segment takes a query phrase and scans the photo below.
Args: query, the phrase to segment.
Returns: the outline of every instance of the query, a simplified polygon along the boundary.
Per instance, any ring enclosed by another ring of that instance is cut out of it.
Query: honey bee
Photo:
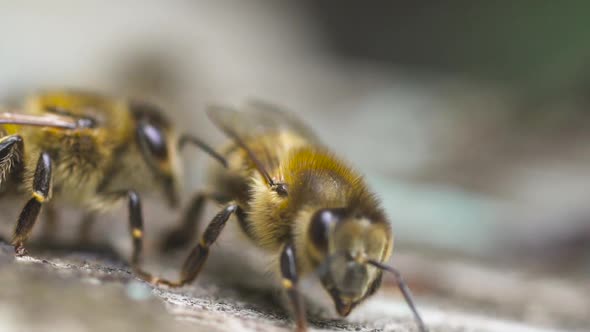
[[[171,207],[177,205],[181,167],[176,147],[180,140],[195,143],[206,151],[211,150],[195,137],[185,135],[179,138],[171,124],[157,106],[145,102],[113,98],[93,93],[76,91],[51,91],[30,97],[25,104],[21,113],[0,113],[0,186],[13,188],[16,193],[24,193],[30,196],[18,218],[12,241],[17,257],[27,254],[25,244],[35,224],[42,206],[57,202],[83,209],[90,215],[111,209],[122,199],[128,200],[130,234],[133,241],[132,267],[141,278],[150,279],[150,275],[140,268],[143,237],[143,220],[139,192],[161,191]]]
[[[181,246],[179,234],[192,233],[205,200],[212,200],[225,206],[213,218],[184,262],[178,282],[155,278],[152,282],[173,287],[180,287],[194,280],[205,263],[211,246],[219,236],[230,216],[235,215],[242,230],[257,246],[275,255],[277,263],[276,271],[292,306],[297,331],[307,331],[305,309],[298,287],[298,278],[315,272],[332,300],[339,315],[346,316],[359,304],[377,291],[381,283],[383,270],[396,276],[398,285],[415,318],[421,332],[427,330],[416,309],[409,289],[396,269],[385,264],[392,253],[393,241],[391,226],[375,195],[369,190],[362,176],[326,148],[306,125],[293,115],[265,102],[256,101],[249,104],[246,110],[239,111],[232,108],[215,106],[208,110],[209,118],[232,140],[222,153],[225,167],[216,164],[211,170],[210,188],[196,195],[182,225],[168,236],[164,247]]]

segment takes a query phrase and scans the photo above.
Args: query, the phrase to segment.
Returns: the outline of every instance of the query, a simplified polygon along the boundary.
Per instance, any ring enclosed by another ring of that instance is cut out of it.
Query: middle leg
[[[171,281],[163,279],[154,280],[156,284],[161,284],[173,287],[180,287],[193,281],[197,277],[203,266],[209,254],[209,248],[217,239],[231,215],[235,213],[239,208],[237,204],[232,202],[227,205],[216,215],[214,217],[205,230],[198,244],[190,253],[183,264],[179,281]]]
[[[296,253],[295,248],[292,243],[287,243],[283,248],[280,257],[280,268],[282,279],[282,287],[286,292],[292,306],[293,314],[296,324],[296,332],[303,332],[307,331],[307,326],[306,315],[302,297],[298,289],[298,275],[296,259]]]

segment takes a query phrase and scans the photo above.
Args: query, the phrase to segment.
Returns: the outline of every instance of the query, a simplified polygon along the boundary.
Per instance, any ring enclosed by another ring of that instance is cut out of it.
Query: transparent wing
[[[306,139],[312,142],[319,142],[318,138],[312,130],[292,112],[283,109],[273,104],[261,100],[253,99],[246,103],[245,107],[241,110],[237,110],[230,107],[222,106],[213,106],[209,108],[208,114],[211,119],[216,125],[230,136],[237,136],[244,140],[250,137],[270,132],[287,131],[293,132]]]
[[[78,122],[74,119],[70,117],[63,116],[50,114],[51,115],[34,115],[17,113],[7,112],[0,112],[0,124],[4,124],[25,125],[31,126],[52,127],[66,129],[76,129],[78,126]]]
[[[222,106],[213,106],[208,109],[208,114],[211,120],[229,137],[239,146],[244,149],[260,174],[264,177],[267,184],[281,195],[286,195],[286,190],[283,184],[275,183],[270,176],[264,165],[252,150],[247,144],[248,138],[266,133],[274,132],[289,131],[295,133],[312,142],[317,142],[317,138],[311,129],[310,129],[292,113],[281,109],[274,105],[258,100],[252,100],[248,102],[243,110],[238,111],[230,107]]]

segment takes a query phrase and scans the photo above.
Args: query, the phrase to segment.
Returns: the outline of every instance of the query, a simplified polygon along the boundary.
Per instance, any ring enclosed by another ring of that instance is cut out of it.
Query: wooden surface
[[[193,285],[176,290],[154,288],[136,279],[123,261],[100,253],[86,252],[71,252],[35,249],[32,256],[14,259],[11,246],[1,244],[0,253],[0,331],[126,331],[130,330],[155,331],[290,331],[291,323],[272,290],[234,287],[216,281],[214,269]],[[459,264],[449,264],[449,268],[441,273],[437,283],[417,282],[416,271],[424,271],[425,265],[433,267],[433,263],[403,254],[401,262],[404,266],[413,261],[415,269],[407,275],[412,279],[420,310],[431,331],[496,331],[517,332],[566,331],[565,325],[572,330],[585,331],[584,324],[588,323],[588,316],[582,311],[588,309],[588,287],[554,280],[527,279],[517,274],[504,275],[503,282],[499,282],[503,271],[483,270]],[[416,331],[415,326],[405,304],[387,279],[381,292],[360,307],[346,320],[332,319],[327,311],[312,314],[310,331]],[[556,302],[567,300],[567,293],[578,291],[579,300],[562,305],[574,306],[578,312],[565,313],[549,306],[552,300],[530,292],[545,293],[552,290]],[[477,285],[453,291],[454,284],[448,278],[454,274],[462,275]],[[532,323],[522,323],[517,321],[535,321],[533,313],[524,314],[518,311],[536,309],[545,318]],[[519,292],[511,294],[517,298],[493,298],[495,292],[506,293],[512,289]],[[526,299],[536,300],[536,307]]]

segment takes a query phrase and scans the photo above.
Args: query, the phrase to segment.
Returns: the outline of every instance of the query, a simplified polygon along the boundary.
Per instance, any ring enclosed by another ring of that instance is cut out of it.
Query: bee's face
[[[381,262],[389,257],[391,249],[391,237],[388,224],[375,222],[361,215],[350,215],[343,209],[323,209],[318,211],[313,215],[309,233],[311,241],[317,252],[323,253],[325,267],[320,269],[320,278],[323,285],[330,294],[334,302],[337,312],[342,316],[347,316],[354,307],[368,296],[376,291],[380,284],[381,278],[381,271],[374,267],[367,264],[367,258]]]
[[[169,200],[171,206],[177,205],[178,198],[177,177],[179,172],[176,149],[177,141],[170,124],[157,107],[146,103],[132,102],[130,106],[136,121],[136,137],[139,148],[144,159],[154,174],[155,177],[161,185],[165,195]]]

